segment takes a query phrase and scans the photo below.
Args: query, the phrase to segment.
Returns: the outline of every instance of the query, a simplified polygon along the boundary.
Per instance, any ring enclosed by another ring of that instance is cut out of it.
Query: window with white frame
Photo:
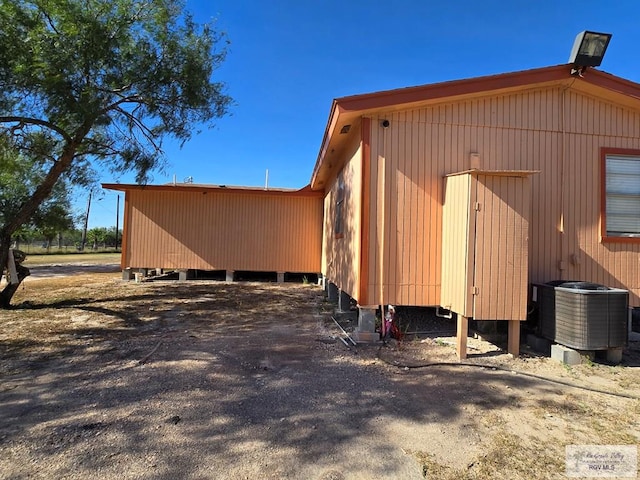
[[[607,153],[604,158],[605,188],[605,210],[603,234],[607,237],[617,237],[640,238],[640,152],[633,155],[613,153]]]

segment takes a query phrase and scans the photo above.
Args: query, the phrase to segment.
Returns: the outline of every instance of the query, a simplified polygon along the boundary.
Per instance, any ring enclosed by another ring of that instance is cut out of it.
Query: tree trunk
[[[2,272],[7,271],[6,278],[8,283],[0,293],[0,308],[6,309],[10,308],[10,304],[13,297],[23,280],[30,275],[29,269],[20,264],[24,260],[24,256],[21,252],[20,258],[15,258],[16,262],[17,281],[15,284],[10,282],[16,279],[10,278],[8,263],[8,257],[11,253],[10,248],[10,236],[3,235],[0,239],[0,253],[2,260],[0,264],[2,264]]]
[[[25,278],[30,275],[30,270],[22,265],[18,264],[17,263],[16,268],[18,276],[18,283],[11,283],[7,284],[0,294],[0,308],[5,309],[11,308],[11,301],[14,295],[17,291],[20,285]]]
[[[11,236],[0,232],[0,278],[4,275],[8,265],[7,264],[8,257],[11,244]]]
[[[48,172],[43,181],[14,217],[1,227],[0,232],[0,275],[4,273],[6,269],[11,237],[34,213],[41,204],[50,194],[59,177],[71,167],[77,147],[89,131],[91,124],[82,126],[76,134],[73,140],[64,146],[62,154]],[[15,284],[8,284],[0,294],[0,308],[9,308],[11,300],[22,281],[30,274],[27,268],[17,264],[16,266],[19,282]]]

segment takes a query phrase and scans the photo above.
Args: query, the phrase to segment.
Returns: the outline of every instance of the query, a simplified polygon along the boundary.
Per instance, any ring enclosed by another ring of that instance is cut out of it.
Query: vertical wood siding
[[[344,181],[343,230],[341,238],[336,238],[335,231],[335,210],[338,192],[338,183],[336,179],[328,183],[333,186],[325,193],[324,206],[323,237],[323,258],[322,262],[323,274],[341,289],[357,300],[360,296],[359,285],[361,238],[362,169],[362,146],[359,139],[355,135],[346,152],[347,160],[341,172]]]
[[[640,283],[639,244],[603,244],[600,240],[600,184],[599,161],[601,147],[640,148],[640,113],[575,91],[551,87],[502,96],[492,96],[443,104],[421,109],[391,112],[373,117],[371,124],[371,193],[369,271],[368,291],[378,293],[372,303],[393,303],[405,305],[440,305],[441,278],[443,176],[468,169],[470,153],[479,153],[483,170],[540,170],[531,183],[532,197],[529,250],[529,282],[544,282],[559,278],[588,280],[630,290],[632,304],[639,305]],[[381,119],[388,119],[391,125],[385,129],[380,126]],[[380,265],[379,247],[384,249],[384,265]]]
[[[145,268],[270,271],[291,272],[320,272],[322,232],[322,197],[220,192],[216,190],[203,192],[132,190],[127,192],[126,267]]]

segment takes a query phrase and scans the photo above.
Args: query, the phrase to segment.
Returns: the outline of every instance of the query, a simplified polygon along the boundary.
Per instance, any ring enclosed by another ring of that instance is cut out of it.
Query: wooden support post
[[[457,355],[459,360],[463,360],[467,358],[467,348],[468,326],[468,318],[458,314],[457,321],[457,343],[456,341]]]
[[[519,356],[520,336],[520,323],[522,322],[515,320],[517,321],[509,321],[508,330],[508,353],[512,354],[515,357]]]

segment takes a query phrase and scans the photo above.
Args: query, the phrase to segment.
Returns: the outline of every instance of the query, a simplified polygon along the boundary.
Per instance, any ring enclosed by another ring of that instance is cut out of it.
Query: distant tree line
[[[74,228],[61,230],[43,229],[31,226],[24,226],[16,232],[12,238],[12,248],[27,250],[31,252],[35,250],[45,250],[52,253],[62,250],[69,251],[78,251],[82,250],[82,229]],[[118,230],[117,237],[115,227],[97,227],[87,230],[85,250],[119,249],[121,245],[122,233],[121,229]]]

